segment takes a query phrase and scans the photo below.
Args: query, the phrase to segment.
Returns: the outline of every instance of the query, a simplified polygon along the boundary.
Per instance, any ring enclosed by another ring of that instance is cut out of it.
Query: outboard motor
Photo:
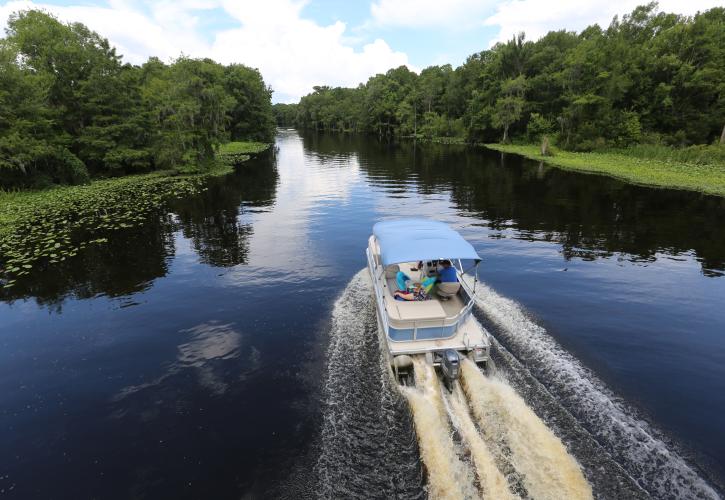
[[[442,353],[442,357],[440,365],[444,380],[444,382],[449,392],[451,391],[453,382],[459,377],[460,371],[460,360],[458,352],[453,349],[447,349]]]

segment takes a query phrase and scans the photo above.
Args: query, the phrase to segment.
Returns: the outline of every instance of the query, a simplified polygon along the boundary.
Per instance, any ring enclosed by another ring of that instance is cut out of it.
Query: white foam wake
[[[355,275],[336,302],[333,310],[327,354],[327,374],[324,386],[320,454],[314,467],[317,484],[316,496],[323,498],[420,498],[423,483],[414,431],[405,400],[393,387],[379,345],[370,281],[367,271],[363,270]]]
[[[485,437],[502,461],[509,461],[520,476],[529,496],[541,500],[574,499],[592,499],[592,491],[575,459],[570,455],[563,444],[526,404],[520,396],[501,378],[494,376],[484,376],[475,364],[467,359],[463,359],[461,382],[474,414],[477,418]]]
[[[402,387],[401,389],[408,399],[413,414],[421,457],[426,466],[428,474],[428,487],[431,498],[438,499],[450,499],[475,498],[479,496],[474,486],[474,478],[471,470],[458,456],[452,439],[441,396],[439,383],[433,368],[420,357],[416,357],[414,361],[415,387]]]
[[[676,452],[670,449],[649,424],[636,416],[635,412],[616,396],[589,370],[570,354],[559,346],[544,328],[532,321],[515,301],[502,297],[489,287],[479,282],[476,286],[476,300],[479,307],[501,330],[497,336],[531,369],[535,369],[537,376],[570,412],[578,418],[605,448],[644,489],[658,498],[720,498],[714,489]]]
[[[476,471],[481,490],[484,498],[503,500],[511,500],[519,498],[512,493],[505,477],[497,467],[495,459],[471,418],[467,402],[459,384],[455,383],[451,394],[443,393],[450,420],[469,449]]]

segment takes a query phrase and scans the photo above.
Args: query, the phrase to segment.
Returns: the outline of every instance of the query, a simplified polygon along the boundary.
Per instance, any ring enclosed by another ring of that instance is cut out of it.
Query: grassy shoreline
[[[109,232],[142,224],[153,211],[159,209],[169,200],[200,192],[206,179],[231,173],[236,165],[269,148],[271,144],[255,143],[230,143],[220,149],[216,165],[209,170],[188,173],[160,172],[98,180],[85,185],[60,186],[45,190],[0,193],[0,287],[11,288],[17,279],[28,274],[35,268],[62,261],[73,256],[89,245],[104,243]]]
[[[691,190],[719,196],[725,196],[725,164],[703,164],[691,163],[664,158],[646,158],[615,152],[592,152],[582,153],[562,151],[557,150],[553,156],[542,156],[538,145],[520,145],[484,144],[488,148],[503,152],[521,155],[527,158],[544,162],[548,164],[566,169],[590,173],[605,174],[631,183],[656,187]]]

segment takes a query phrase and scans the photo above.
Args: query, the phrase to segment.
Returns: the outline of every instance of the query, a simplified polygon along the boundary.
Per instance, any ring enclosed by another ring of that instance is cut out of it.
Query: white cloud
[[[603,27],[607,27],[615,15],[629,14],[635,7],[647,3],[643,0],[622,0],[615,2],[608,0],[590,0],[586,2],[579,0],[554,0],[545,2],[538,0],[507,0],[498,4],[495,14],[486,19],[485,25],[501,27],[498,34],[491,42],[491,46],[497,42],[509,40],[516,34],[524,31],[528,40],[536,40],[552,30],[580,31],[588,26],[596,23]],[[723,0],[659,0],[660,11],[691,15],[710,8],[723,5]]]
[[[496,2],[492,0],[450,0],[443,2],[439,0],[375,0],[371,5],[371,14],[375,24],[383,26],[422,27],[459,27],[463,26],[469,27],[481,24],[486,16],[492,9]]]
[[[393,67],[409,64],[407,54],[392,50],[384,40],[378,39],[357,50],[345,43],[346,25],[339,21],[328,26],[321,26],[300,16],[300,11],[303,5],[286,0],[269,0],[263,3],[241,7],[235,2],[226,0],[223,4],[228,13],[242,23],[242,27],[218,33],[212,49],[214,56],[224,63],[239,60],[258,68],[278,93],[277,100],[291,101],[311,91],[313,85],[354,86],[376,73],[384,72]]]
[[[342,21],[324,27],[300,16],[305,2],[289,0],[268,0],[264,2],[241,2],[230,0],[165,0],[144,4],[131,0],[113,0],[98,6],[84,5],[58,6],[23,0],[15,0],[0,6],[0,27],[4,30],[9,13],[31,8],[40,8],[52,13],[64,21],[80,21],[109,39],[126,61],[139,64],[152,55],[167,61],[182,54],[194,57],[209,57],[224,63],[237,62],[259,68],[265,80],[275,91],[274,101],[293,102],[312,90],[314,84],[354,86],[375,74],[408,63],[408,55],[392,50],[384,40],[378,39],[356,50],[345,36],[346,26]],[[199,27],[199,17],[210,9],[222,8],[233,21],[238,21],[241,26],[212,34],[210,42]]]
[[[138,64],[144,62],[149,56],[154,55],[166,61],[183,53],[190,55],[203,55],[206,50],[204,39],[194,30],[195,19],[191,12],[200,8],[209,8],[209,5],[198,2],[181,2],[163,1],[153,3],[149,14],[145,13],[133,3],[125,0],[112,0],[105,6],[76,5],[60,6],[40,3],[27,0],[10,1],[0,8],[0,22],[4,27],[10,13],[32,8],[48,11],[64,22],[80,22],[109,39],[126,61]]]
[[[487,26],[499,27],[498,34],[490,41],[490,45],[511,39],[514,34],[524,31],[528,40],[536,40],[550,31],[564,29],[572,31],[579,31],[594,23],[606,28],[615,15],[621,16],[630,12],[639,5],[645,4],[649,0],[547,0],[449,0],[445,2],[438,0],[373,0],[371,4],[371,22],[364,26],[369,29],[375,27],[438,28],[446,31]],[[725,5],[724,0],[659,0],[660,11],[689,15],[717,6]]]

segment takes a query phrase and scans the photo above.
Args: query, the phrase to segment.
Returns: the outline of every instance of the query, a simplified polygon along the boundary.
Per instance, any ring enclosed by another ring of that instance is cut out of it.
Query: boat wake
[[[431,366],[426,363],[422,357],[414,357],[415,387],[402,387],[403,392],[407,397],[412,410],[420,449],[420,454],[427,471],[430,496],[441,499],[474,498],[477,494],[474,484],[475,478],[470,462],[462,457],[463,451],[453,440],[450,432],[438,378]]]
[[[652,426],[641,418],[574,357],[558,345],[545,329],[533,321],[517,303],[499,295],[481,282],[476,287],[476,301],[484,315],[496,327],[494,345],[498,365],[506,368],[512,383],[521,391],[536,392],[531,399],[537,400],[540,414],[550,412],[552,421],[558,420],[558,427],[574,441],[586,441],[583,430],[594,438],[596,447],[610,456],[622,470],[650,495],[657,498],[720,498],[717,493]],[[603,460],[601,455],[580,445],[581,453],[576,455],[588,470],[590,482],[599,483],[611,482],[611,478],[598,474],[596,462]],[[579,424],[563,430],[569,420]]]
[[[464,395],[459,385],[455,384],[453,388],[453,392],[449,395],[444,392],[444,400],[449,419],[454,430],[458,433],[470,452],[470,457],[474,465],[481,492],[484,498],[494,498],[503,500],[517,498],[511,491],[507,478],[499,469],[499,467],[505,470],[506,463],[502,461],[497,462],[493,454],[484,440],[481,433],[474,422]]]
[[[460,377],[450,392],[441,385],[434,369],[419,356],[414,357],[415,387],[398,387],[389,371],[377,325],[370,279],[366,269],[355,275],[333,307],[319,453],[314,469],[316,497],[327,498],[395,497],[400,498],[533,498],[537,499],[586,498],[718,498],[717,493],[643,421],[574,358],[565,351],[514,302],[504,298],[479,283],[476,298],[485,320],[497,329],[491,352],[498,368],[495,376],[485,376],[472,361],[463,360]]]
[[[579,464],[569,453],[564,445],[503,378],[496,376],[485,377],[474,363],[466,359],[462,363],[462,385],[487,442],[491,445],[500,461],[509,461],[512,467],[521,477],[521,482],[530,496],[539,499],[575,498],[592,498],[591,487],[584,477]]]
[[[464,359],[461,379],[463,390],[457,381],[450,392],[442,387],[434,370],[420,355],[414,358],[416,387],[402,387],[411,405],[422,458],[428,472],[429,492],[432,498],[489,498],[504,499],[525,498],[548,499],[592,499],[592,491],[576,461],[557,438],[503,379],[486,377],[474,363]]]
[[[315,495],[321,498],[423,498],[425,480],[419,461],[419,453],[411,416],[404,398],[393,386],[387,372],[379,342],[370,280],[365,269],[355,275],[334,305],[327,358],[327,375],[323,393],[323,419],[319,457],[314,468],[316,480]]]

